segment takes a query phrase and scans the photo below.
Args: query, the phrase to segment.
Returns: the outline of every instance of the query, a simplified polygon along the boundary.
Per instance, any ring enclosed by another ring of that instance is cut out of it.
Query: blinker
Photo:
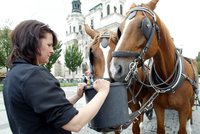
[[[108,45],[107,38],[103,37],[102,40],[101,44],[103,48],[106,48]]]
[[[149,17],[146,17],[142,20],[141,25],[141,31],[142,31],[144,35],[147,40],[149,39],[152,32],[152,28],[153,28],[151,21],[147,18]]]
[[[128,17],[129,21],[130,20],[136,16],[136,11],[135,10],[131,12],[130,13]]]

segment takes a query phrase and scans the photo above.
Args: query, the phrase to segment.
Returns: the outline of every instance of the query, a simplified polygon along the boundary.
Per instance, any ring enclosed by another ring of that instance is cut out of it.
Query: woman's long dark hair
[[[51,33],[53,37],[53,45],[56,45],[57,43],[57,39],[56,35],[53,30],[50,29],[49,26],[43,23],[36,20],[26,20],[17,25],[15,29],[13,30],[11,34],[12,48],[11,53],[8,60],[8,65],[11,66],[14,60],[15,61],[17,59],[23,59],[27,61],[28,63],[35,64],[36,66],[37,62],[36,55],[39,54],[38,47],[39,49],[40,45],[39,41],[41,38],[45,38],[45,34],[47,33]]]

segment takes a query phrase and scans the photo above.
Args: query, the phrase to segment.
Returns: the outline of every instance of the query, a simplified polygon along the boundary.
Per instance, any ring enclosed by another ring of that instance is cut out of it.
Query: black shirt
[[[3,93],[5,105],[9,122],[11,129],[14,134],[70,134],[72,133],[61,128],[64,125],[70,121],[78,112],[73,106],[66,98],[64,91],[60,87],[59,83],[51,73],[43,67],[35,65],[30,64],[22,60],[18,60],[13,63],[13,66],[7,75],[4,84],[4,88]]]

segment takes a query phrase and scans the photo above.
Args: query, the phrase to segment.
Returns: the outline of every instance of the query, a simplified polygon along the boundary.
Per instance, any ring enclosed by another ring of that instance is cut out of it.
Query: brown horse
[[[192,113],[192,108],[194,101],[195,91],[193,87],[196,87],[195,71],[194,66],[192,62],[188,62],[177,50],[167,28],[155,12],[153,12],[157,4],[158,0],[153,0],[148,3],[137,6],[133,3],[125,19],[121,24],[118,30],[118,35],[121,36],[113,53],[113,57],[111,61],[110,69],[112,78],[116,81],[121,81],[128,80],[131,76],[137,72],[137,68],[145,64],[144,62],[149,59],[153,59],[152,63],[151,61],[149,80],[150,86],[155,90],[152,96],[154,109],[156,113],[157,121],[157,134],[165,134],[164,121],[164,109],[174,109],[178,111],[179,121],[180,126],[179,127],[178,134],[187,134],[186,125],[188,120],[191,119]]]
[[[112,56],[112,51],[114,51],[116,45],[118,40],[117,36],[114,32],[108,31],[104,31],[101,33],[95,30],[90,28],[87,24],[84,24],[84,27],[87,34],[93,39],[91,43],[87,46],[87,52],[89,57],[90,67],[90,71],[91,71],[93,76],[95,79],[102,78],[109,78],[110,74],[108,69],[110,66],[109,62],[110,63]]]
[[[114,50],[118,41],[118,38],[117,33],[110,31],[99,32],[95,30],[90,28],[87,24],[84,25],[86,33],[93,39],[92,43],[89,44],[88,49],[89,58],[91,71],[94,77],[94,79],[101,78],[106,78],[110,79],[110,71],[109,71],[111,59],[112,59],[112,53]],[[129,90],[128,91],[128,98],[129,102],[128,105],[131,111],[134,112],[140,109],[141,102],[142,104],[147,97],[148,99],[147,93],[148,89],[144,89],[147,88],[138,82],[134,81],[133,81]],[[142,120],[142,115],[138,117],[138,120],[134,122],[132,128],[132,132],[135,134],[140,134],[140,127],[139,125]],[[138,72],[138,73],[142,81],[146,78],[145,73],[144,73],[141,68]],[[120,131],[116,130],[115,132],[116,134],[120,133]],[[152,113],[150,112],[150,117]],[[115,82],[113,81],[111,80],[111,82]],[[132,102],[135,101],[135,103]]]

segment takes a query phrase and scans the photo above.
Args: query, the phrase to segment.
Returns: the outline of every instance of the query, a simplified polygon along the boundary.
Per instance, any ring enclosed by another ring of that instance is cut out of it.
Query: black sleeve
[[[60,88],[59,83],[55,78],[55,77],[50,74],[47,70],[39,68],[39,69],[34,70],[28,77],[27,75],[26,81],[23,87],[24,93],[24,97],[26,98],[27,102],[33,109],[36,113],[41,114],[46,117],[46,122],[50,124],[51,124],[57,128],[61,127],[71,120],[78,112],[68,100],[66,99],[64,91]]]

